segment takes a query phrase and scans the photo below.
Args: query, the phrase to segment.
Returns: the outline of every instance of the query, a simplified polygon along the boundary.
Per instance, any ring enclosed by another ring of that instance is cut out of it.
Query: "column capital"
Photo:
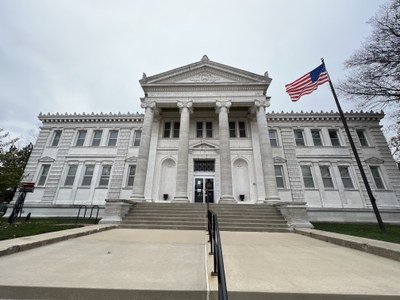
[[[216,113],[219,113],[220,112],[222,108],[226,108],[226,110],[229,114],[229,110],[232,104],[233,103],[229,100],[227,101],[223,101],[217,100],[216,103]]]
[[[177,100],[177,105],[179,109],[179,110],[181,113],[183,108],[187,108],[191,114],[192,112],[193,114],[193,102],[191,100],[185,101],[179,100],[178,102]]]
[[[154,101],[145,101],[145,99],[143,98],[141,98],[141,107],[145,109],[149,108],[153,110],[156,109],[156,102]]]
[[[266,108],[270,106],[270,98],[268,97],[269,98],[265,98],[255,99],[254,102],[255,107],[258,109],[262,107]]]

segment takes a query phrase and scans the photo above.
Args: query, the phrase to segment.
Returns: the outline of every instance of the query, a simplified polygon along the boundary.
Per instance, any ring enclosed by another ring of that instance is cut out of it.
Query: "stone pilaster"
[[[266,116],[265,108],[270,106],[269,99],[256,99],[255,102],[257,123],[260,140],[260,146],[262,162],[264,180],[265,192],[266,197],[264,202],[273,204],[280,200],[277,189],[275,176],[273,156],[272,155],[272,149],[270,143],[269,134]]]
[[[140,146],[138,154],[135,177],[133,188],[133,193],[131,197],[132,200],[138,202],[144,201],[144,193],[148,162],[150,146],[151,139],[151,135],[153,123],[156,106],[155,102],[145,102],[143,98],[142,101],[141,107],[145,109],[145,113],[143,125],[142,129],[142,133]]]
[[[176,187],[176,194],[172,202],[189,202],[188,197],[187,189],[188,185],[188,168],[189,146],[190,113],[192,112],[192,101],[178,101],[177,104],[180,110],[180,122],[179,137],[178,160],[177,164]]]
[[[220,163],[221,192],[219,203],[236,203],[236,202],[233,196],[232,181],[232,172],[230,151],[229,128],[229,122],[228,117],[229,109],[231,105],[231,101],[216,101],[216,111],[219,115],[219,129]]]

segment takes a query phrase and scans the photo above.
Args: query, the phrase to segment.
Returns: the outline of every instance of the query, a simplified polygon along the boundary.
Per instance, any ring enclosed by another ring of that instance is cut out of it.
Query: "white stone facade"
[[[80,205],[105,207],[105,199],[125,199],[131,201],[174,202],[259,203],[306,202],[311,220],[356,221],[373,221],[370,203],[341,122],[337,113],[276,113],[267,111],[270,99],[266,95],[271,79],[267,75],[259,75],[213,62],[205,56],[201,61],[179,68],[140,80],[145,96],[140,100],[145,114],[39,115],[43,125],[25,172],[26,180],[36,182],[35,192],[28,195],[24,210],[49,215],[74,215]],[[350,113],[346,115],[369,181],[385,220],[396,221],[400,215],[400,177],[379,125],[383,113]]]

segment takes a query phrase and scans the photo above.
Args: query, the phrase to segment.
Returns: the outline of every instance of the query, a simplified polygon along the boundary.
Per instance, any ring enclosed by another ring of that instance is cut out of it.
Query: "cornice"
[[[303,112],[305,111],[296,112],[290,111],[292,112],[276,112],[272,111],[267,113],[268,121],[340,121],[341,119],[339,113],[334,111],[326,112],[323,111],[319,112],[309,111],[311,112]],[[383,111],[377,112],[372,111],[368,112],[361,111],[355,112],[351,110],[350,112],[344,112],[346,120],[353,121],[380,121],[384,116]]]
[[[81,113],[83,114],[71,113],[66,113],[62,114],[58,113],[52,114],[49,113],[45,114],[39,113],[38,119],[44,123],[79,123],[77,122],[86,123],[103,123],[120,122],[124,123],[127,122],[131,123],[133,122],[138,123],[142,123],[145,115],[137,113],[102,113],[96,113],[92,112],[91,114]]]

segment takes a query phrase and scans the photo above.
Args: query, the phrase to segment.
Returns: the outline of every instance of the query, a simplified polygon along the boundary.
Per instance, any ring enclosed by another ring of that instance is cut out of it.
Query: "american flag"
[[[329,81],[329,77],[324,64],[322,64],[310,72],[304,75],[290,84],[285,85],[286,91],[289,95],[293,103],[294,102],[298,101],[301,96],[306,95],[311,93],[318,88],[318,86],[325,83]]]

